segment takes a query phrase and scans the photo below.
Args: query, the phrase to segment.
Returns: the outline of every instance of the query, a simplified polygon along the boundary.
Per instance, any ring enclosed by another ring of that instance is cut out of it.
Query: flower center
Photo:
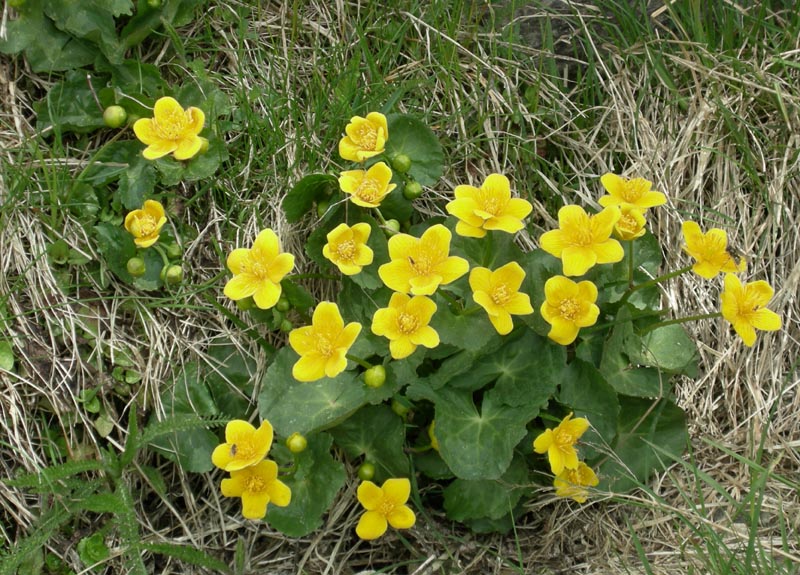
[[[394,511],[395,505],[391,500],[384,498],[376,510],[379,513],[384,516],[388,516],[390,514]]]
[[[636,220],[633,216],[629,214],[625,214],[618,220],[617,225],[619,229],[625,232],[632,233],[638,231],[638,225]]]
[[[648,191],[649,187],[648,183],[645,179],[638,178],[626,181],[621,194],[624,200],[630,203],[635,203]]]
[[[566,234],[566,238],[569,243],[574,246],[587,246],[593,244],[595,235],[594,231],[595,223],[589,216],[584,216],[579,218],[576,222],[565,230]]]
[[[355,195],[367,202],[373,203],[380,199],[381,194],[377,184],[373,179],[365,177],[361,182],[356,190]]]
[[[250,275],[254,276],[259,279],[264,279],[268,278],[268,266],[262,262],[251,257],[248,263],[247,267],[247,271]]]
[[[252,493],[263,493],[266,489],[266,481],[260,476],[253,474],[248,477],[245,481],[245,491]]]
[[[159,117],[153,119],[153,124],[156,132],[163,138],[167,140],[180,140],[186,130],[187,120],[185,112],[175,109],[159,115]]]
[[[502,209],[501,203],[496,195],[481,190],[481,193],[479,197],[479,204],[482,210],[496,216]]]
[[[356,248],[356,243],[352,240],[345,240],[338,244],[336,251],[338,256],[340,260],[347,262],[351,262],[355,256]]]
[[[132,226],[134,233],[137,237],[146,237],[151,235],[156,231],[157,225],[157,221],[150,214],[143,214],[142,216],[135,220]]]
[[[408,257],[412,270],[419,276],[426,276],[430,274],[433,263],[428,255],[424,254],[417,254],[413,256]]]
[[[230,451],[231,456],[240,460],[247,460],[253,458],[256,454],[255,446],[249,441],[245,441],[231,444]]]
[[[400,313],[398,317],[397,322],[398,328],[403,334],[408,335],[412,334],[416,332],[419,324],[419,320],[415,315],[406,313]]]
[[[558,308],[560,316],[563,318],[570,321],[574,321],[579,313],[580,311],[580,304],[574,299],[570,298],[561,301]]]
[[[377,131],[373,125],[365,122],[359,125],[356,131],[357,142],[364,150],[375,150],[377,142]]]
[[[564,429],[557,429],[554,435],[555,435],[554,439],[556,444],[560,447],[567,447],[571,446],[576,442],[576,438],[568,431]]]
[[[321,334],[316,334],[317,339],[316,344],[317,350],[322,356],[326,357],[330,357],[333,355],[335,348],[332,341],[327,335]]]
[[[496,305],[501,306],[508,302],[509,298],[510,300],[511,293],[506,284],[500,284],[495,286],[491,294],[491,299]]]

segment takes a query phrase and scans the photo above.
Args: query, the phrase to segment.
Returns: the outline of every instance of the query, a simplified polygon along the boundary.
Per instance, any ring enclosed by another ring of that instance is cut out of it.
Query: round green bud
[[[297,454],[302,452],[306,449],[308,444],[307,440],[304,436],[297,432],[295,432],[286,439],[286,445],[289,450],[293,453]]]
[[[119,128],[126,124],[127,117],[127,113],[125,109],[118,105],[113,105],[106,108],[103,113],[103,120],[105,125],[110,128]]]
[[[161,5],[161,0],[147,0],[147,3],[150,8],[159,8]]]
[[[414,181],[409,181],[405,186],[403,190],[403,196],[408,200],[414,200],[418,198],[422,195],[423,191],[422,186],[418,182]]]
[[[294,328],[293,323],[289,320],[284,318],[281,322],[279,327],[280,331],[284,333],[288,333],[292,331]]]
[[[367,481],[373,479],[375,474],[375,465],[368,461],[364,461],[359,467],[357,473],[359,478],[363,481]]]
[[[180,283],[183,279],[184,274],[183,269],[181,265],[171,265],[166,268],[165,278],[165,282],[170,285],[176,285]]]
[[[397,154],[391,161],[392,166],[393,170],[401,174],[407,173],[411,166],[412,160],[405,154]]]
[[[364,381],[367,386],[373,388],[379,388],[385,383],[386,377],[386,371],[383,365],[375,365],[364,372]]]
[[[206,138],[201,137],[201,146],[198,152],[200,154],[204,154],[208,151],[209,147],[209,140]]]
[[[251,309],[255,305],[252,296],[250,297],[244,298],[236,301],[237,308],[242,311],[247,311]]]
[[[391,236],[396,234],[400,232],[401,226],[399,221],[395,219],[386,220],[385,225],[387,236]]]
[[[319,218],[323,217],[327,211],[330,205],[330,203],[326,200],[322,200],[317,203],[317,214]]]
[[[278,311],[284,313],[291,309],[291,305],[287,298],[281,296],[275,306]]]
[[[144,260],[138,257],[133,257],[128,260],[126,264],[126,268],[129,274],[134,277],[140,277],[145,274],[146,270],[146,266]]]
[[[410,410],[409,406],[395,398],[393,398],[391,404],[391,408],[393,412],[402,418],[405,419],[408,414]]]
[[[166,252],[167,256],[171,259],[178,259],[183,255],[183,251],[180,245],[174,242],[166,246]]]

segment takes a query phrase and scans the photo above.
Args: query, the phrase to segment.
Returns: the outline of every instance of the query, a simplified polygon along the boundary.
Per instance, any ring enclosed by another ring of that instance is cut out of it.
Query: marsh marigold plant
[[[342,172],[339,178],[340,189],[349,196],[351,201],[358,206],[369,208],[377,208],[389,193],[396,188],[396,184],[390,183],[392,178],[392,170],[383,162],[378,162],[366,170],[353,170]]]
[[[599,308],[595,303],[598,296],[598,289],[592,282],[584,281],[577,283],[563,276],[554,276],[545,282],[545,299],[540,309],[542,316],[551,326],[548,337],[560,345],[568,345],[576,340],[580,328],[595,325],[600,312]]]
[[[599,483],[599,479],[593,470],[587,465],[581,461],[575,469],[563,469],[561,473],[554,478],[553,485],[555,489],[556,496],[570,498],[579,503],[585,503],[589,495],[589,491],[586,487],[596,487]]]
[[[713,228],[704,234],[696,222],[686,220],[682,225],[682,230],[685,242],[684,251],[696,260],[692,267],[693,271],[705,279],[711,279],[720,273],[734,273],[744,271],[747,263],[740,257],[738,263],[729,250],[727,234],[724,230]]]
[[[225,436],[226,442],[217,446],[212,454],[212,461],[215,466],[226,471],[236,471],[255,464],[264,459],[270,450],[273,439],[273,429],[270,423],[264,419],[257,429],[247,421],[239,420],[232,420],[226,425]]]
[[[153,245],[158,241],[161,230],[167,220],[162,204],[154,200],[146,200],[142,208],[128,213],[124,221],[124,228],[133,236],[134,242],[139,248],[146,248]]]
[[[498,230],[510,233],[514,233],[524,228],[522,220],[532,212],[532,205],[524,199],[511,197],[509,178],[499,174],[490,174],[480,188],[467,185],[460,185],[455,188],[455,198],[446,205],[446,211],[459,219],[455,229],[457,234],[468,237],[481,238],[485,236],[488,230]]]
[[[143,155],[146,159],[155,160],[171,153],[176,160],[187,160],[199,153],[205,144],[206,140],[198,135],[204,127],[205,115],[201,109],[192,106],[185,110],[173,97],[163,97],[155,102],[153,119],[142,118],[133,123],[133,130],[138,139],[148,147],[143,151]]]
[[[289,335],[289,344],[301,358],[294,364],[292,372],[295,379],[302,382],[314,381],[326,376],[334,377],[346,369],[347,363],[346,354],[360,333],[362,326],[355,321],[345,325],[337,304],[323,301],[318,304],[313,314],[312,325],[298,328],[291,331]]]
[[[772,297],[774,292],[771,286],[765,281],[761,280],[743,284],[734,274],[725,274],[724,289],[721,295],[721,314],[729,322],[745,344],[749,347],[755,343],[757,329],[763,331],[776,331],[781,328],[782,322],[779,315],[765,307]]]
[[[505,335],[511,332],[513,328],[513,321],[510,315],[526,315],[534,312],[528,295],[519,291],[526,274],[517,262],[511,262],[493,271],[482,267],[476,267],[471,270],[469,278],[469,283],[475,302],[485,309],[496,331],[501,335]]]
[[[423,296],[410,297],[402,293],[394,293],[391,297],[388,307],[379,309],[374,313],[371,329],[374,334],[388,338],[391,355],[393,359],[402,359],[412,354],[419,345],[429,348],[434,348],[439,345],[439,334],[428,324],[437,309],[436,305],[430,298]]]
[[[387,119],[383,114],[376,112],[367,113],[366,118],[358,116],[352,117],[350,122],[345,129],[346,135],[339,141],[339,153],[342,158],[351,161],[360,163],[383,152],[388,138],[388,130]]]
[[[226,497],[239,497],[242,501],[242,514],[245,518],[255,520],[264,518],[267,513],[267,507],[269,503],[282,507],[288,506],[291,501],[291,490],[288,486],[278,479],[278,466],[273,460],[264,460],[256,464],[239,470],[230,472],[230,478],[223,479],[221,483],[221,494]]]
[[[665,204],[667,200],[665,195],[661,192],[651,190],[652,183],[644,178],[635,178],[629,179],[610,173],[606,173],[601,178],[601,182],[608,194],[598,200],[601,206],[606,207],[610,206],[629,207],[644,210]]]
[[[381,487],[370,481],[363,481],[359,486],[357,492],[357,498],[366,511],[362,515],[356,527],[356,533],[361,539],[368,540],[377,539],[385,533],[389,525],[396,529],[407,529],[412,527],[416,521],[415,514],[406,504],[410,495],[410,481],[405,478],[392,478],[386,480]]]
[[[324,257],[333,262],[344,275],[354,275],[360,273],[364,267],[372,263],[374,255],[373,250],[366,245],[371,232],[371,226],[366,223],[357,223],[351,227],[343,222],[327,234],[327,242],[322,251]]]
[[[589,428],[589,421],[584,418],[571,419],[573,413],[569,413],[555,428],[546,430],[533,441],[533,449],[536,453],[543,454],[547,453],[552,472],[557,476],[565,469],[578,469],[579,462],[575,444]]]
[[[225,285],[224,294],[231,299],[236,301],[252,296],[256,306],[262,309],[269,309],[277,303],[282,292],[280,281],[294,268],[294,255],[281,252],[279,239],[273,230],[265,229],[258,234],[252,248],[237,248],[227,257],[227,267],[234,275]]]

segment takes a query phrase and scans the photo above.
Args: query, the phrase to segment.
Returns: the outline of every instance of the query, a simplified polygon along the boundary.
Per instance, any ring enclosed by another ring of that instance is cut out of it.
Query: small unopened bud
[[[175,241],[166,246],[166,250],[167,256],[171,259],[176,259],[180,258],[183,254],[182,248]]]
[[[385,383],[386,377],[386,371],[383,365],[375,365],[364,372],[364,381],[367,386],[371,388],[379,388]]]
[[[296,454],[302,452],[306,449],[308,444],[307,440],[304,436],[297,432],[295,432],[286,439],[286,445],[291,452]]]
[[[396,234],[400,232],[401,226],[399,221],[395,219],[390,219],[385,221],[386,235],[391,236]]]
[[[288,311],[291,307],[291,305],[287,298],[281,296],[277,302],[276,307],[277,311],[284,313]]]
[[[406,173],[410,169],[412,161],[406,154],[397,154],[391,161],[393,170],[397,172],[402,174]]]
[[[358,477],[363,481],[368,481],[374,478],[375,472],[375,465],[369,461],[365,461],[359,466],[358,471]]]
[[[242,311],[247,311],[251,309],[255,305],[252,296],[250,297],[244,298],[236,301],[237,308]]]
[[[182,266],[178,265],[170,265],[166,271],[165,278],[165,282],[170,285],[177,285],[182,281],[184,272]]]
[[[118,105],[111,105],[106,108],[103,113],[103,120],[106,126],[110,128],[120,128],[126,123],[127,117],[127,113],[125,109]]]
[[[418,198],[422,195],[423,191],[422,186],[418,182],[414,181],[409,181],[405,186],[403,190],[403,196],[408,200],[414,200]]]
[[[146,266],[144,260],[138,257],[134,257],[127,260],[126,267],[129,274],[134,277],[140,277],[145,274],[146,270]]]

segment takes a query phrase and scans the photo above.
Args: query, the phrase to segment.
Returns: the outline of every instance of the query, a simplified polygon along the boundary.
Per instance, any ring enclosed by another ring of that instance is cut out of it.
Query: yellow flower
[[[621,216],[615,225],[614,230],[616,236],[621,240],[628,241],[638,238],[645,234],[646,230],[646,222],[642,209],[635,208],[630,205],[623,205],[621,208]]]
[[[451,283],[466,273],[470,266],[464,258],[449,255],[450,240],[452,236],[449,230],[441,224],[436,224],[426,230],[419,239],[406,234],[396,234],[389,239],[388,244],[390,262],[380,266],[378,273],[385,285],[394,291],[404,293],[411,293],[415,295],[432,295],[439,286]]]
[[[525,271],[515,262],[511,262],[494,271],[481,267],[473,268],[470,273],[469,284],[473,292],[473,300],[487,311],[490,321],[500,335],[508,334],[513,328],[513,322],[511,315],[526,315],[534,312],[528,294],[518,292],[525,277]]]
[[[770,331],[775,331],[780,329],[782,325],[781,317],[774,312],[764,307],[772,297],[774,292],[771,286],[764,280],[742,284],[738,278],[732,274],[725,274],[724,289],[721,295],[721,311],[724,318],[733,325],[736,332],[747,346],[752,346],[756,338],[755,330]]]
[[[339,153],[342,158],[359,163],[383,152],[385,144],[388,138],[388,129],[386,117],[382,114],[377,112],[370,112],[366,118],[358,116],[352,117],[350,123],[345,127],[346,136],[339,141]]]
[[[177,101],[170,97],[162,97],[154,105],[154,118],[150,119],[143,118],[136,121],[133,126],[134,133],[141,142],[148,146],[143,152],[144,157],[151,160],[160,158],[170,153],[178,160],[186,160],[191,158],[199,152],[205,143],[205,138],[198,136],[204,126],[205,116],[201,109],[194,107],[190,107],[185,111]]]
[[[621,217],[621,213],[618,207],[608,207],[596,215],[588,215],[579,205],[568,205],[560,209],[558,215],[559,229],[546,232],[540,238],[541,249],[562,260],[564,276],[581,276],[596,264],[613,263],[623,260],[624,250],[618,241],[610,238],[614,226]]]
[[[264,419],[258,429],[246,421],[240,420],[232,420],[227,424],[225,434],[226,443],[218,445],[212,453],[212,461],[214,465],[226,471],[236,471],[253,465],[264,459],[269,451],[273,440],[273,429],[270,423]]]
[[[562,345],[568,345],[574,341],[581,327],[587,327],[595,324],[599,315],[599,309],[595,302],[598,295],[598,290],[592,282],[584,281],[577,283],[563,276],[554,276],[545,282],[545,299],[540,309],[542,316],[552,327],[547,337]]]
[[[259,233],[251,249],[239,248],[233,250],[227,259],[227,266],[234,275],[225,285],[224,294],[235,301],[252,296],[255,303],[261,309],[268,309],[276,304],[281,294],[281,281],[294,267],[294,256],[287,253],[280,253],[280,243],[273,229],[265,229]]]
[[[374,314],[371,329],[375,335],[387,337],[390,341],[389,345],[391,354],[394,359],[401,359],[407,357],[413,353],[419,344],[431,349],[438,346],[440,342],[438,333],[428,325],[437,308],[436,304],[430,299],[424,296],[417,296],[411,297],[402,293],[394,293],[391,297],[388,307],[379,309]]]
[[[564,469],[577,469],[579,464],[577,453],[574,446],[578,440],[589,427],[589,421],[583,418],[570,419],[573,413],[569,413],[556,428],[546,430],[533,441],[533,448],[536,453],[542,454],[547,453],[552,472],[556,475],[560,475]]]
[[[555,477],[553,483],[558,497],[569,497],[579,503],[584,503],[587,499],[589,495],[589,490],[584,487],[594,487],[599,484],[599,480],[593,470],[583,462],[579,462],[577,469],[565,469]]]
[[[480,188],[467,185],[456,186],[455,199],[446,205],[446,210],[459,219],[455,229],[456,233],[463,236],[480,238],[485,236],[488,230],[501,230],[512,234],[524,228],[521,220],[531,213],[532,205],[524,199],[511,197],[509,179],[501,174],[490,174]]]
[[[601,206],[629,206],[643,210],[665,204],[667,200],[663,193],[651,190],[652,183],[646,179],[640,178],[627,179],[611,173],[606,173],[601,178],[601,183],[609,194],[598,199]]]
[[[146,200],[142,209],[132,211],[127,214],[124,223],[124,228],[134,237],[134,242],[138,247],[145,248],[149,247],[156,243],[159,238],[160,230],[166,222],[165,211],[163,207],[158,201],[152,200]]]
[[[428,428],[428,436],[430,440],[431,448],[438,452],[439,452],[439,443],[435,435],[435,420],[431,422]]]
[[[407,529],[413,526],[416,520],[414,512],[405,504],[410,496],[410,481],[406,478],[392,478],[386,480],[380,488],[371,481],[365,481],[360,484],[357,491],[357,498],[366,511],[361,517],[356,528],[357,535],[364,540],[373,540],[384,534],[387,529],[387,524],[397,529]]]
[[[343,222],[326,235],[328,242],[323,248],[323,255],[338,267],[341,272],[346,275],[354,275],[360,273],[363,267],[372,264],[374,253],[366,244],[371,232],[371,226],[366,223],[358,223],[351,227]]]
[[[289,333],[289,341],[291,348],[302,357],[293,365],[292,375],[299,381],[306,382],[318,380],[325,376],[333,378],[343,371],[347,365],[346,353],[355,341],[363,326],[354,321],[345,326],[337,304],[323,301],[319,303],[313,314],[312,325],[295,329]]]
[[[741,257],[737,263],[728,248],[727,234],[724,230],[713,228],[703,235],[698,223],[687,221],[682,224],[682,230],[686,244],[683,249],[697,261],[692,268],[695,273],[706,279],[711,279],[721,272],[740,272],[746,270],[746,262]]]
[[[391,184],[392,174],[391,169],[383,162],[378,162],[366,170],[354,170],[342,172],[339,178],[339,184],[342,191],[350,195],[350,200],[355,204],[363,207],[374,208],[379,207],[383,199],[395,188],[397,184]]]
[[[252,466],[236,471],[231,471],[231,477],[221,480],[221,494],[226,497],[240,497],[242,501],[242,513],[245,518],[257,520],[265,516],[268,503],[283,507],[289,505],[291,498],[291,490],[288,486],[278,479],[278,466],[273,460],[265,460]]]

